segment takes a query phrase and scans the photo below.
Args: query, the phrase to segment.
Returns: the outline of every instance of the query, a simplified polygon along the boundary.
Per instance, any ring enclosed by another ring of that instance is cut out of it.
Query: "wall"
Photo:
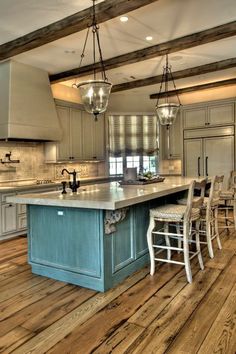
[[[105,163],[76,163],[44,164],[44,143],[3,142],[0,142],[0,159],[4,159],[6,152],[7,154],[10,150],[12,153],[11,159],[19,159],[21,163],[9,164],[4,164],[0,163],[0,182],[6,181],[23,180],[52,179],[50,180],[61,179],[66,179],[61,174],[61,169],[66,168],[70,170],[74,169],[79,172],[79,178],[88,177],[104,176],[105,167]]]

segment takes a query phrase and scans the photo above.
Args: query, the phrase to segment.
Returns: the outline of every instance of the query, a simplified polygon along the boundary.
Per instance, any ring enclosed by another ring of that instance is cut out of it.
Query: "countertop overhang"
[[[118,182],[114,182],[90,185],[85,187],[80,187],[76,193],[72,193],[68,190],[68,194],[61,194],[61,191],[45,193],[29,194],[8,197],[6,201],[14,203],[38,205],[62,207],[82,208],[97,209],[114,210],[143,202],[168,195],[188,189],[189,185],[193,178],[177,177],[167,177],[164,182],[155,183],[147,185],[134,185],[120,186]]]

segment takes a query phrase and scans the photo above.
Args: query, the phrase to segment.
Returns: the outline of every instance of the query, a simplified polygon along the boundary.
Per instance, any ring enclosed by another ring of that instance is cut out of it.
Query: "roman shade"
[[[151,156],[156,155],[158,151],[158,134],[157,117],[154,115],[111,115],[108,117],[109,127],[109,153],[111,157],[130,156],[140,155],[142,156],[146,155]]]

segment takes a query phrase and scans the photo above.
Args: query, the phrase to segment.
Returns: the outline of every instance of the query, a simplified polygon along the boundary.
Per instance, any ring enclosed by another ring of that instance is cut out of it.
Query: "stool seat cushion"
[[[165,204],[167,205],[160,206],[156,208],[151,209],[150,212],[150,216],[154,217],[156,219],[176,222],[181,221],[183,220],[186,209],[186,206],[182,205],[172,204]],[[200,216],[200,210],[196,208],[192,208],[191,219],[194,220],[198,219]]]
[[[226,200],[230,200],[234,199],[234,192],[229,190],[223,190],[222,192],[221,190],[220,197],[221,201],[222,199]]]

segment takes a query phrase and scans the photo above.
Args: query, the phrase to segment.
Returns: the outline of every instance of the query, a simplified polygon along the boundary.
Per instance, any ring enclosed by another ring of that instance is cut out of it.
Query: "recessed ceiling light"
[[[127,22],[129,18],[126,16],[121,16],[120,19],[121,22]]]
[[[152,41],[153,37],[151,36],[146,36],[146,40],[148,41]]]

